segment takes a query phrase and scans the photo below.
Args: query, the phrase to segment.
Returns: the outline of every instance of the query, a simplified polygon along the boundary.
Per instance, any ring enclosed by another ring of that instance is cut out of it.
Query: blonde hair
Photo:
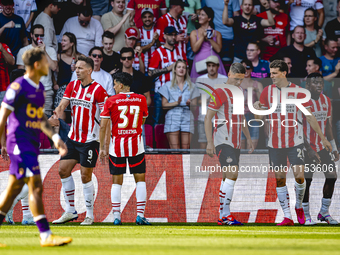
[[[175,88],[176,86],[177,75],[175,71],[178,64],[179,63],[184,63],[186,68],[186,73],[184,77],[184,80],[188,83],[189,87],[189,90],[191,90],[193,86],[189,75],[188,70],[187,64],[185,60],[180,59],[176,61],[174,67],[173,65],[172,73],[171,88]]]

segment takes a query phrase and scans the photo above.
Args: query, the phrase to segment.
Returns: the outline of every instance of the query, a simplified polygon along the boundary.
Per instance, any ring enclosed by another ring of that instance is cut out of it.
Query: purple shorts
[[[22,152],[24,153],[20,153],[20,155],[9,154],[10,160],[11,160],[10,167],[10,175],[15,175],[17,179],[19,179],[27,177],[31,177],[35,175],[40,175],[40,170],[37,155],[31,152]]]

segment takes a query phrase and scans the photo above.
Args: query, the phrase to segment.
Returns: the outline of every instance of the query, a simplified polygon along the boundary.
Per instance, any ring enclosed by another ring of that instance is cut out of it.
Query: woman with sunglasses
[[[193,115],[191,111],[197,104],[197,98],[200,95],[195,85],[191,83],[191,81],[188,72],[187,64],[185,60],[177,60],[172,71],[172,80],[164,84],[158,91],[162,97],[162,108],[168,110],[165,117],[164,133],[166,134],[171,149],[189,149],[191,137],[194,132],[193,119]]]
[[[321,57],[322,56],[321,43],[323,34],[323,30],[318,26],[318,20],[317,11],[312,8],[309,8],[305,10],[304,15],[304,24],[306,36],[306,38],[304,41],[304,46],[313,48],[317,57]]]

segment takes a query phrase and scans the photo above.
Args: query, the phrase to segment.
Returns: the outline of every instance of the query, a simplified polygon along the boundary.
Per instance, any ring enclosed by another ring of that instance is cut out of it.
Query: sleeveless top
[[[58,64],[59,70],[57,78],[57,83],[60,87],[61,86],[65,84],[68,84],[70,81],[72,76],[71,65],[68,64],[62,60],[61,55],[60,53],[59,55],[59,59]]]

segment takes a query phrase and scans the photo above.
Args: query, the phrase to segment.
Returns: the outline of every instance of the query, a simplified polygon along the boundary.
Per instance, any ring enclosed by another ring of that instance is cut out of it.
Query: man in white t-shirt
[[[101,64],[103,60],[103,52],[102,48],[98,47],[93,47],[89,52],[89,56],[94,62],[94,68],[91,77],[93,79],[104,88],[109,96],[115,95],[115,91],[113,87],[114,86],[112,76],[107,72],[100,68]],[[71,78],[71,81],[76,80],[77,76],[75,72],[74,72]]]
[[[24,21],[26,26],[26,30],[29,32],[30,32],[31,26],[31,22],[33,18],[34,14],[37,10],[36,0],[14,0],[15,7],[14,8],[14,14],[15,14],[23,18]]]
[[[207,69],[208,73],[198,77],[196,81],[196,85],[201,95],[200,101],[205,100],[207,105],[209,104],[210,96],[213,92],[215,85],[220,84],[224,84],[228,80],[227,76],[218,73],[219,65],[219,59],[215,56],[209,56],[206,60]],[[205,133],[204,125],[204,121],[205,115],[202,114],[202,110],[200,106],[198,120],[198,134],[199,132],[198,140],[201,149],[206,149],[207,141]]]
[[[50,69],[48,75],[41,77],[40,82],[44,85],[45,93],[46,93],[45,100],[45,113],[50,116],[52,113],[53,97],[54,93],[52,87],[53,86],[52,79],[52,72],[56,71],[58,66],[57,61],[57,55],[55,50],[51,47],[46,46],[43,41],[40,43],[38,43],[38,37],[43,38],[44,36],[44,28],[41,24],[37,24],[32,26],[31,32],[32,44],[31,44],[20,49],[17,56],[16,63],[19,69],[26,69],[22,57],[24,52],[32,48],[38,47],[42,49],[46,54]]]
[[[60,34],[61,36],[66,32],[71,32],[76,36],[77,40],[77,51],[87,56],[89,52],[94,46],[102,47],[102,35],[104,31],[100,22],[96,19],[92,18],[93,12],[90,6],[84,6],[79,9],[78,16],[70,18],[66,21]],[[61,42],[62,36],[59,37],[59,42]]]

